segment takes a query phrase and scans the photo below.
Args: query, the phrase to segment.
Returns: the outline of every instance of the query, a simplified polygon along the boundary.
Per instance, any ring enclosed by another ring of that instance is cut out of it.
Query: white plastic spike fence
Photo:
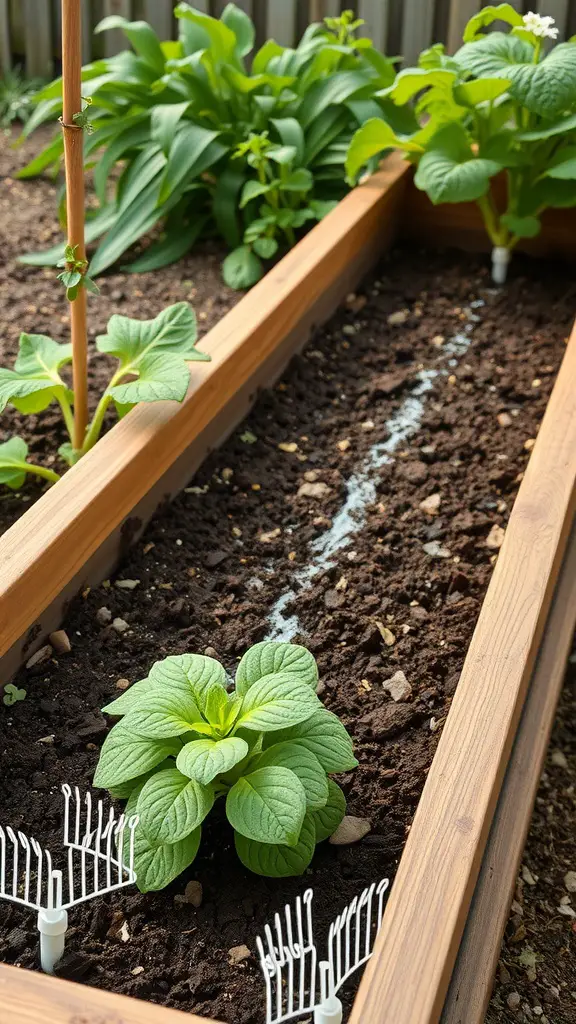
[[[89,792],[82,798],[78,789],[63,784],[64,806],[63,844],[68,851],[65,871],[54,869],[51,853],[20,831],[0,827],[0,898],[38,911],[37,927],[40,933],[40,956],[42,969],[50,975],[64,952],[69,909],[81,903],[134,883],[136,879],[134,868],[134,832],[139,819],[135,816],[127,820],[124,814],[116,817],[113,807],[106,811],[101,800],[94,802]]]
[[[372,954],[376,937],[382,921],[385,894],[389,886],[389,879],[383,879],[379,884],[374,883],[351,902],[329,927],[327,959],[319,962],[313,932],[312,908],[313,890],[307,890],[302,898],[298,897],[293,911],[290,905],[285,906],[284,915],[275,914],[273,929],[266,925],[264,942],[259,936],[256,941],[266,987],[266,1024],[282,1024],[308,1014],[314,1014],[314,1024],[342,1024],[343,1008],[337,993],[351,975],[368,961]]]

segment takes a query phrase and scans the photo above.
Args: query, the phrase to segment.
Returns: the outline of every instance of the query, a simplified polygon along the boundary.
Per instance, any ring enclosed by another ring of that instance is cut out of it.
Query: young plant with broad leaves
[[[124,416],[135,404],[169,399],[181,402],[186,394],[190,378],[189,361],[206,360],[210,357],[196,349],[197,328],[195,315],[188,303],[182,302],[169,307],[153,320],[140,321],[117,315],[110,318],[106,335],[97,338],[97,350],[116,359],[117,367],[99,401],[86,433],[83,447],[79,450],[72,447],[74,394],[60,371],[72,362],[72,344],[59,344],[46,335],[21,334],[19,344],[19,353],[12,369],[0,368],[0,413],[10,404],[23,414],[38,414],[55,402],[59,405],[70,441],[60,447],[59,454],[68,465],[73,465],[97,443],[110,405],[115,405],[119,417]],[[21,488],[28,473],[54,483],[60,478],[56,471],[28,461],[28,446],[22,438],[14,437],[0,445],[0,483],[14,490]],[[79,287],[77,281],[64,282],[69,290]]]
[[[415,183],[435,204],[477,201],[493,246],[495,279],[503,282],[510,253],[521,239],[539,234],[542,214],[547,208],[576,206],[576,38],[548,49],[545,44],[559,35],[552,18],[531,13],[522,16],[509,3],[486,7],[470,20],[464,32],[464,45],[451,57],[439,43],[421,54],[418,67],[400,71],[394,83],[380,94],[401,107],[409,105],[415,118],[412,132],[399,133],[381,119],[371,119],[353,136],[347,159],[347,174],[352,181],[365,166],[371,168],[386,149],[399,148],[416,166]],[[507,23],[508,31],[488,31],[495,21]],[[505,188],[496,178],[505,175]]]
[[[179,42],[161,42],[147,22],[107,17],[96,31],[123,30],[133,49],[88,65],[83,71],[83,95],[91,101],[89,113],[93,134],[85,139],[85,165],[92,167],[99,208],[87,226],[87,242],[99,242],[90,267],[95,276],[122,259],[131,247],[159,225],[162,233],[136,258],[127,259],[129,271],[141,272],[163,267],[183,257],[201,236],[218,235],[238,253],[226,266],[226,279],[235,287],[248,287],[264,272],[261,262],[292,243],[303,224],[319,220],[346,191],[344,166],[349,143],[355,130],[371,118],[389,115],[399,131],[404,127],[404,114],[381,94],[394,80],[393,62],[380,54],[368,39],[356,37],[361,24],[349,13],[309,26],[296,48],[286,48],[270,39],[252,56],[256,29],[248,16],[231,2],[218,20],[182,2],[174,10],[180,26]],[[61,114],[61,83],[58,79],[40,93],[26,135],[43,122]],[[63,144],[58,136],[18,175],[26,179],[60,164]],[[25,262],[46,266],[60,255],[54,251],[24,257]]]
[[[233,829],[237,854],[245,867],[261,876],[282,877],[302,874],[312,860],[316,844],[328,838],[343,820],[346,804],[343,792],[329,775],[357,767],[349,734],[336,716],[324,708],[317,696],[318,672],[314,658],[304,647],[285,643],[263,642],[248,650],[237,668],[234,688],[229,690],[224,667],[210,657],[188,654],[170,657],[153,665],[149,675],[103,709],[109,714],[122,717],[104,741],[93,784],[110,790],[112,797],[127,800],[127,814],[138,813],[135,866],[139,888],[144,892],[164,888],[193,862],[200,847],[202,824],[218,799],[224,800],[227,819]]]

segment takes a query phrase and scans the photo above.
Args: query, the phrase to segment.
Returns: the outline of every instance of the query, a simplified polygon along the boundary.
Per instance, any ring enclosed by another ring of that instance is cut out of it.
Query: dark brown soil
[[[20,181],[13,177],[39,150],[53,133],[48,127],[35,134],[20,148],[14,150],[7,135],[0,133],[0,358],[2,366],[11,367],[18,350],[18,338],[22,332],[48,335],[60,342],[69,341],[69,316],[65,292],[56,278],[58,271],[53,268],[27,267],[16,262],[18,255],[49,248],[64,239],[56,214],[58,186],[47,177]],[[105,330],[109,317],[115,313],[139,319],[153,318],[167,306],[185,300],[192,302],[198,318],[199,336],[204,335],[242,296],[223,285],[220,266],[225,253],[217,243],[205,243],[177,264],[155,273],[137,274],[109,273],[99,278],[100,296],[89,296],[90,403],[93,408],[110,378],[116,361],[96,352],[94,339]],[[58,405],[54,405],[38,416],[22,416],[10,405],[0,417],[0,443],[16,433],[29,442],[31,459],[62,472],[66,468],[57,455],[59,445],[68,440]],[[0,531],[6,529],[46,487],[38,478],[30,477],[19,494],[0,489]],[[110,415],[107,426],[111,426],[115,419]]]
[[[499,962],[494,994],[485,1024],[500,1024],[510,1021],[526,1024],[538,1021],[542,1024],[575,1024],[576,1013],[576,839],[576,654],[572,654],[546,765],[537,797],[535,810]]]
[[[318,941],[341,906],[370,882],[394,873],[458,678],[497,552],[486,539],[506,522],[562,356],[574,309],[572,274],[566,268],[516,259],[506,291],[492,290],[484,259],[401,250],[382,263],[375,278],[315,338],[224,447],[207,461],[190,488],[153,522],[116,577],[140,581],[134,590],[117,589],[114,579],[75,599],[65,623],[73,652],[19,674],[28,698],[13,708],[1,708],[0,821],[25,830],[57,848],[62,815],[59,785],[67,781],[88,788],[108,724],[98,710],[117,692],[117,679],[141,679],[154,661],[167,655],[212,647],[230,671],[248,646],[268,635],[270,609],[316,556],[312,543],[326,534],[374,444],[388,442],[389,460],[371,472],[375,490],[351,540],[284,611],[298,616],[297,636],[318,658],[327,706],[340,715],[355,739],[360,768],[341,778],[352,814],[371,819],[372,831],[359,845],[344,849],[321,845],[305,877],[280,882],[251,876],[236,861],[227,824],[217,820],[207,826],[196,864],[163,893],[143,896],[132,890],[73,911],[66,976],[235,1024],[261,1024],[264,991],[255,958],[230,966],[228,950],[245,943],[254,954],[254,939],[275,911],[310,885],[314,886]],[[9,906],[0,923],[0,955],[5,962],[36,967],[37,945],[33,916]],[[393,449],[390,422],[419,411],[414,399],[420,393],[422,422]],[[381,685],[399,669],[405,673],[413,695],[395,704]],[[199,910],[174,900],[192,877],[202,882],[205,897]],[[96,613],[104,606],[130,624],[124,635],[97,625]],[[131,938],[124,944],[107,936],[115,913],[124,914]],[[325,483],[321,497],[298,495],[302,483]],[[441,496],[436,516],[421,510],[420,503],[434,494]],[[457,333],[472,339],[468,351],[455,354]]]

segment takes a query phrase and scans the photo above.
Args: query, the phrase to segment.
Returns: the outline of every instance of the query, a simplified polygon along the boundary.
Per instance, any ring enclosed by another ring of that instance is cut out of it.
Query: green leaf
[[[238,727],[255,731],[270,732],[286,728],[304,721],[315,713],[320,703],[310,686],[305,682],[300,681],[291,673],[279,673],[265,676],[252,684],[246,693],[237,723]]]
[[[249,751],[248,742],[238,737],[230,737],[220,740],[201,739],[193,741],[185,745],[178,756],[176,764],[180,772],[204,785],[208,785],[217,776],[229,771],[247,756]]]
[[[457,77],[455,72],[444,69],[407,68],[399,72],[393,85],[380,94],[389,97],[398,105],[403,105],[423,90],[432,87],[439,87],[444,91],[450,91]]]
[[[205,712],[208,696],[216,689],[226,690],[226,675],[223,666],[214,659],[205,656],[193,654],[185,654],[166,658],[154,663],[147,678],[137,682],[118,698],[103,708],[104,712],[114,715],[123,715],[139,708],[148,693],[159,692],[187,699],[191,697],[201,712]]]
[[[134,865],[137,878],[137,885],[141,892],[157,891],[164,888],[184,871],[194,861],[199,848],[201,837],[201,826],[177,843],[157,845],[150,844],[142,828],[137,826],[135,834],[135,860]]]
[[[135,273],[144,273],[163,268],[178,261],[190,251],[205,227],[209,216],[196,216],[192,225],[184,226],[181,220],[178,225],[174,222],[167,226],[165,237],[149,246],[141,257],[123,268],[126,272]]]
[[[86,245],[95,241],[109,230],[117,218],[117,212],[114,207],[108,206],[99,211],[97,215],[87,222],[85,234]],[[56,266],[62,257],[62,242],[42,252],[27,254],[18,257],[18,262],[27,265],[50,266]]]
[[[150,182],[131,205],[115,218],[113,225],[106,236],[101,242],[91,262],[91,273],[96,276],[113,265],[126,250],[154,227],[180,199],[180,194],[176,193],[164,207],[158,207],[158,197],[160,185],[160,174]]]
[[[161,206],[182,184],[185,180],[189,182],[198,177],[228,152],[227,147],[216,140],[221,136],[220,132],[206,129],[198,125],[185,123],[180,128],[176,135],[168,156],[168,162],[161,185],[158,202]]]
[[[3,704],[9,707],[25,699],[27,695],[27,691],[23,688],[19,688],[12,683],[8,683],[4,688]]]
[[[240,779],[229,791],[226,801],[226,814],[234,829],[242,835],[257,842],[295,846],[298,842],[306,810],[306,796],[304,788],[298,777],[289,769],[281,767],[267,767],[259,769]]]
[[[25,441],[18,437],[13,437],[0,445],[0,483],[16,491],[20,489],[24,483],[27,471],[25,465],[28,453],[28,447]]]
[[[520,141],[538,141],[547,139],[557,135],[568,133],[576,128],[576,114],[572,114],[550,124],[535,130],[519,133],[515,136]]]
[[[252,65],[252,70],[253,74],[260,74],[266,71],[271,60],[276,57],[282,56],[284,52],[284,48],[273,40],[270,39],[258,50],[254,57]]]
[[[147,144],[150,139],[150,130],[147,116],[143,114],[136,122],[131,124],[117,135],[108,145],[94,170],[94,185],[99,201],[103,206],[106,201],[106,189],[109,176],[115,164],[129,152]]]
[[[238,198],[246,179],[244,170],[239,170],[232,166],[228,166],[219,174],[213,197],[212,210],[217,228],[229,247],[234,248],[241,244],[242,239],[238,215]]]
[[[481,103],[494,100],[505,93],[509,87],[510,81],[506,79],[482,78],[463,83],[454,87],[454,98],[458,104],[471,107],[475,107]]]
[[[457,124],[447,124],[434,135],[429,148],[421,158],[414,180],[417,187],[426,192],[434,204],[446,202],[463,202],[478,199],[488,191],[490,178],[501,170],[501,165],[495,161],[474,157],[463,128]]]
[[[305,789],[307,810],[317,810],[325,805],[329,796],[327,775],[314,753],[307,748],[295,741],[286,741],[274,744],[261,754],[254,763],[253,768],[258,769],[265,767],[282,767],[290,769],[300,780]]]
[[[123,721],[114,726],[104,741],[94,779],[94,786],[98,788],[111,788],[146,773],[171,755],[177,755],[181,745],[173,739],[150,739],[131,733]]]
[[[164,693],[156,689],[149,689],[142,695],[137,709],[129,712],[125,719],[125,725],[128,730],[141,736],[159,739],[175,737],[195,728],[194,723],[202,721],[202,716],[191,695],[185,697],[177,693]]]
[[[291,147],[295,150],[296,158],[298,162],[303,162],[305,153],[305,138],[303,130],[297,119],[292,117],[271,119],[271,123],[277,131],[283,145]]]
[[[35,177],[42,173],[47,167],[59,162],[63,154],[63,142],[62,133],[58,133],[55,139],[42,150],[39,155],[16,173],[16,178],[20,180]]]
[[[313,122],[330,106],[340,106],[348,100],[358,96],[369,85],[371,80],[368,74],[355,70],[337,72],[326,79],[315,82],[301,102],[298,119],[304,130],[309,129]]]
[[[382,154],[389,148],[399,148],[408,153],[423,153],[423,146],[411,143],[409,139],[401,139],[386,122],[380,119],[372,119],[356,132],[352,138],[346,161],[346,174],[349,181],[355,180],[361,169],[373,158]]]
[[[154,845],[165,843],[173,844],[182,840],[198,827],[210,811],[214,802],[214,794],[211,787],[201,785],[198,781],[189,778],[176,769],[167,769],[152,776],[144,785],[138,798],[137,811],[139,818],[139,826],[143,831],[148,842]]]
[[[166,769],[172,769],[176,766],[173,758],[168,758],[157,765],[152,769],[142,775],[113,787],[109,790],[110,794],[113,799],[124,800],[128,800],[136,793],[135,800],[130,801],[133,805],[132,810],[135,815],[136,809],[137,797],[141,791],[145,783],[155,774]]]
[[[252,685],[265,677],[280,673],[284,676],[291,675],[295,681],[307,684],[315,693],[318,683],[318,669],[313,655],[304,647],[298,644],[263,641],[254,645],[242,658],[237,668],[235,682],[237,693],[246,694]]]
[[[222,272],[225,283],[231,288],[239,290],[250,288],[260,280],[265,272],[259,259],[247,245],[242,245],[232,251],[225,259],[222,265]]]
[[[288,167],[292,164],[296,156],[296,151],[295,147],[289,146],[275,146],[269,148],[266,152],[267,158],[279,164],[279,165]]]
[[[274,188],[278,186],[278,181],[274,182],[260,182],[256,180],[248,180],[245,184],[242,190],[239,206],[242,210],[250,202],[255,199],[270,192]]]
[[[67,390],[58,373],[59,368],[72,360],[72,345],[60,345],[47,336],[22,334],[19,343],[19,353],[12,370],[0,367],[0,412],[4,410],[9,401],[24,413],[40,412],[47,408],[56,396],[66,394]]]
[[[248,15],[233,3],[228,3],[221,16],[221,20],[234,34],[236,38],[235,50],[239,57],[243,57],[250,53],[253,48],[255,40],[255,28],[251,20]]]
[[[308,192],[314,187],[314,179],[311,171],[305,168],[297,168],[290,173],[282,183],[282,191]]]
[[[463,38],[465,43],[471,42],[478,38],[483,38],[482,30],[490,25],[497,20],[504,21],[513,26],[523,26],[523,17],[510,3],[502,3],[497,6],[489,5],[485,7],[477,14],[470,19],[465,29]]]
[[[344,794],[338,785],[332,779],[328,779],[328,799],[324,806],[313,813],[313,818],[315,825],[317,843],[323,841],[332,835],[343,819],[346,812],[346,800]]]
[[[302,875],[311,862],[314,854],[316,839],[313,814],[308,814],[304,819],[298,842],[295,846],[265,844],[249,839],[238,833],[235,834],[235,847],[240,860],[247,869],[259,875],[277,878]]]
[[[182,402],[186,396],[190,379],[190,370],[179,356],[164,353],[148,354],[139,360],[138,367],[139,379],[114,386],[109,392],[116,402],[122,405],[169,400]]]
[[[556,179],[567,180],[572,180],[576,179],[576,146],[566,147],[557,152],[550,165],[544,173],[547,177]]]
[[[174,13],[176,17],[190,22],[200,30],[206,41],[199,41],[202,48],[208,45],[213,56],[216,61],[227,61],[233,54],[237,45],[236,34],[225,23],[208,15],[195,10],[186,3],[181,3],[176,6]]]
[[[164,73],[165,60],[159,40],[150,25],[144,21],[130,21],[118,15],[111,15],[100,22],[95,30],[96,33],[119,29],[125,34],[135,50],[152,69],[158,77]]]
[[[278,243],[274,238],[266,237],[259,237],[254,240],[253,244],[253,248],[256,254],[263,259],[269,259],[273,257],[278,250]]]
[[[467,42],[454,54],[454,59],[460,68],[479,78],[487,77],[508,78],[512,79],[512,69],[529,64],[533,59],[534,52],[532,46],[514,35],[497,32],[493,32],[473,42]]]
[[[190,101],[186,101],[176,104],[158,104],[153,107],[151,113],[151,137],[158,144],[167,156],[173,142],[177,127],[190,105]]]
[[[284,729],[264,737],[264,749],[276,743],[286,741],[296,742],[313,752],[327,773],[345,772],[355,768],[358,763],[354,756],[352,741],[347,731],[336,715],[321,707],[316,713],[303,722],[290,728]]]
[[[534,216],[530,216],[520,217],[509,213],[501,215],[501,223],[505,225],[515,236],[529,238],[537,236],[540,232],[541,228],[541,223],[538,217]]]

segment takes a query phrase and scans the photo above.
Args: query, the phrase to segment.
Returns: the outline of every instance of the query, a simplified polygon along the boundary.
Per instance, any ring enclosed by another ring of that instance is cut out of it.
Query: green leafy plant
[[[9,683],[4,688],[3,703],[8,707],[12,706],[18,702],[25,700],[28,692],[24,689],[18,688],[15,684]]]
[[[292,243],[302,226],[321,218],[346,191],[344,165],[350,139],[359,125],[376,116],[390,116],[399,131],[404,126],[404,113],[379,94],[394,80],[393,62],[376,51],[368,39],[356,37],[361,23],[349,13],[309,27],[296,48],[286,48],[269,39],[248,62],[255,40],[255,27],[244,12],[230,2],[218,20],[182,2],[174,9],[180,25],[180,41],[161,42],[146,22],[108,16],[98,27],[99,32],[122,29],[133,49],[83,69],[83,93],[90,102],[90,120],[95,134],[85,139],[85,161],[94,171],[94,185],[100,205],[87,228],[87,242],[100,241],[90,264],[95,277],[122,258],[130,247],[159,227],[161,233],[126,269],[138,272],[156,269],[181,259],[201,235],[219,235],[236,254],[226,265],[226,278],[234,287],[249,287],[264,270],[261,262]],[[58,79],[38,94],[35,112],[24,132],[27,136],[42,122],[61,114],[61,83]],[[62,142],[59,136],[18,174],[24,179],[61,164]],[[24,262],[41,265],[54,263],[60,255],[53,250],[23,257]],[[121,174],[112,174],[119,163]]]
[[[118,365],[96,408],[93,418],[87,429],[83,446],[79,451],[72,447],[74,395],[61,375],[61,369],[72,362],[72,344],[59,344],[46,335],[21,334],[19,342],[19,353],[12,369],[0,368],[0,413],[10,404],[25,414],[40,413],[55,401],[59,404],[70,441],[58,449],[62,458],[71,466],[95,445],[100,436],[109,406],[113,403],[121,417],[138,403],[165,400],[183,401],[190,379],[189,361],[206,360],[210,357],[195,348],[197,333],[195,314],[187,302],[182,302],[169,307],[153,320],[140,321],[117,315],[110,317],[106,334],[97,338],[97,350],[117,359]],[[15,491],[21,487],[27,474],[35,475],[52,482],[59,480],[59,473],[27,461],[28,447],[20,437],[14,437],[0,446],[0,482]]]
[[[345,814],[345,796],[329,775],[356,767],[351,739],[337,717],[325,709],[317,697],[318,670],[312,655],[302,646],[264,641],[249,650],[238,665],[234,689],[228,693],[224,667],[209,657],[190,654],[168,658],[153,665],[149,675],[103,709],[109,714],[123,717],[111,730],[103,745],[93,784],[110,790],[113,797],[127,800],[126,813],[140,816],[135,836],[135,866],[139,887],[143,892],[164,888],[194,861],[200,845],[201,825],[219,798],[224,799],[227,818],[234,831],[236,850],[244,866],[258,874],[277,878],[302,874],[311,861],[316,844],[332,835]]]
[[[78,259],[77,254],[78,246],[66,245],[63,258],[56,265],[65,269],[57,276],[65,287],[68,300],[72,302],[77,298],[79,289],[83,287],[93,294],[99,294],[99,288],[92,279],[88,276],[87,271],[89,264],[86,259]]]
[[[347,174],[354,181],[360,170],[391,147],[401,150],[417,167],[414,184],[428,194],[433,203],[477,201],[489,236],[505,263],[518,240],[539,234],[542,214],[546,208],[576,206],[576,37],[545,52],[543,42],[557,37],[552,18],[531,14],[521,16],[510,4],[486,7],[470,20],[464,32],[464,45],[451,57],[439,43],[421,54],[418,67],[402,70],[383,95],[400,106],[410,104],[415,116],[414,130],[402,135],[380,119],[370,119],[353,137],[347,159]],[[504,172],[507,191],[502,204],[493,180]],[[509,32],[484,32],[495,20],[509,24]]]
[[[44,84],[40,79],[28,80],[23,76],[21,68],[7,70],[0,79],[0,127],[7,132],[15,121],[25,124],[31,115],[34,108],[35,95]]]

